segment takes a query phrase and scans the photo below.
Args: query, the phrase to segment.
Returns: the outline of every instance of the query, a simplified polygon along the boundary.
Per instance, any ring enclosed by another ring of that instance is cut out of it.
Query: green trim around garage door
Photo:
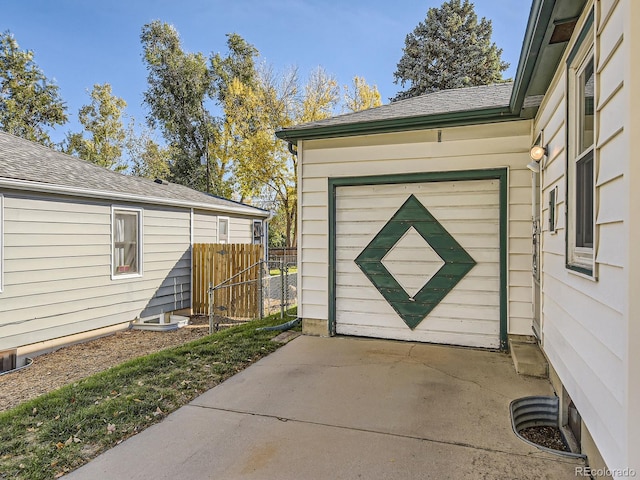
[[[384,175],[353,177],[329,178],[328,183],[329,223],[329,277],[328,281],[329,333],[334,336],[336,332],[336,202],[336,187],[353,186],[393,184],[439,182],[494,179],[498,179],[500,183],[499,195],[500,199],[500,344],[501,350],[507,350],[507,235],[508,229],[507,206],[507,168],[494,168],[496,169],[440,172],[429,172],[405,174]]]

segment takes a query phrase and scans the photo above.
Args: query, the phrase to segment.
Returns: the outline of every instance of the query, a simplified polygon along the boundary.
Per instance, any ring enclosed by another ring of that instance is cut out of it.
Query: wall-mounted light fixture
[[[530,155],[531,159],[537,162],[539,162],[548,153],[547,148],[539,145],[535,145],[531,147],[530,151]]]
[[[541,168],[540,165],[540,161],[548,154],[548,150],[546,146],[542,146],[542,131],[533,145],[530,150],[530,158],[533,160],[527,164],[527,168],[536,173],[539,173]]]

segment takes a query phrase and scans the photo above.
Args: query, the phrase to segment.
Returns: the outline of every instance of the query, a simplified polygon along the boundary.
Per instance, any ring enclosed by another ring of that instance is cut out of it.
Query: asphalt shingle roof
[[[378,107],[352,113],[340,115],[318,121],[298,125],[282,131],[312,129],[322,127],[330,127],[414,117],[422,117],[426,116],[503,107],[509,107],[513,85],[512,81],[499,84],[444,90],[398,101]]]
[[[184,206],[185,202],[201,208],[209,208],[213,210],[220,208],[227,210],[231,207],[239,213],[264,216],[266,211],[254,207],[200,192],[178,184],[160,184],[148,179],[121,174],[7,133],[0,131],[0,178],[33,182],[33,190],[38,191],[38,185],[64,187],[81,191],[95,191],[107,197],[113,194],[145,197],[152,204],[154,199],[164,203],[176,202]]]

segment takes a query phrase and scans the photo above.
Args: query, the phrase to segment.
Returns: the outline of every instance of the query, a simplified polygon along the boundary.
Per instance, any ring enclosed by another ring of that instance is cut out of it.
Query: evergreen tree
[[[501,60],[502,50],[491,42],[492,28],[491,21],[483,17],[479,23],[472,3],[467,0],[448,0],[439,8],[430,8],[425,19],[405,39],[404,53],[397,66],[394,83],[399,83],[404,88],[407,83],[410,87],[398,93],[391,101],[404,99],[440,90],[489,84],[502,81],[502,72],[508,68],[509,64]]]

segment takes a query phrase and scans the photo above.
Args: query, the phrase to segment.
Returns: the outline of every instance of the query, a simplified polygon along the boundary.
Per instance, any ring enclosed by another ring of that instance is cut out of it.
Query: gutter
[[[514,114],[509,106],[502,106],[483,109],[449,112],[442,114],[395,118],[357,123],[352,123],[296,129],[294,128],[277,131],[276,135],[279,139],[290,141],[343,137],[349,136],[396,132],[421,129],[478,124],[479,123],[510,121],[520,119],[518,115]]]
[[[270,212],[248,206],[244,207],[240,206],[236,208],[224,205],[214,205],[205,203],[144,196],[140,195],[103,191],[63,186],[23,180],[0,178],[0,187],[23,191],[49,193],[89,198],[96,200],[100,199],[133,202],[138,203],[200,209],[218,212],[231,213],[243,213],[247,215],[265,218],[269,217]]]
[[[556,0],[534,0],[532,4],[521,51],[518,66],[514,80],[514,85],[510,101],[510,107],[512,112],[520,112],[523,105],[526,92],[531,82],[538,54],[542,43],[555,6]]]

